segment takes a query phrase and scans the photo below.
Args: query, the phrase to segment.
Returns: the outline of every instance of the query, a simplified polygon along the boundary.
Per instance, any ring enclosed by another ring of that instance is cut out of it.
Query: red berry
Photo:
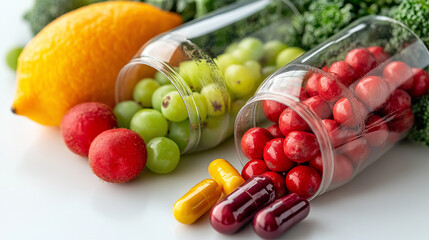
[[[367,160],[370,154],[370,149],[367,144],[367,142],[364,138],[360,137],[346,143],[339,148],[339,152],[341,152],[350,159],[355,166],[360,166],[363,162]]]
[[[339,62],[334,62],[331,66],[328,71],[329,72],[337,74],[340,78],[339,79],[344,85],[348,87],[350,85],[356,80],[355,73],[352,67],[347,63],[343,61],[337,61]]]
[[[378,109],[382,104],[386,102],[390,95],[390,89],[388,84],[383,78],[375,76],[370,76],[363,78],[359,81],[355,87],[355,95],[361,102],[365,104],[370,111]]]
[[[306,90],[309,97],[315,96],[318,95],[318,83],[320,79],[323,75],[322,75],[318,73],[313,73],[309,79],[307,81],[306,86]]]
[[[305,89],[302,87],[301,86],[299,98],[302,102],[303,101],[309,98],[308,94],[307,93],[306,89]]]
[[[144,140],[136,132],[126,129],[120,128],[122,129],[113,129],[105,131],[95,138],[89,150],[89,163],[93,171],[97,176],[105,181],[115,183],[122,183],[130,181],[139,175],[146,163],[147,157],[146,146]]]
[[[295,130],[304,131],[310,131],[310,127],[308,125],[301,117],[298,113],[289,108],[286,108],[282,113],[279,118],[279,127],[283,135],[285,136],[290,132]]]
[[[343,183],[347,181],[352,177],[354,169],[352,164],[351,161],[344,156],[339,154],[335,154],[334,165],[334,171],[332,181],[334,184],[338,184]]]
[[[303,101],[303,103],[309,107],[312,111],[322,119],[330,118],[332,115],[332,110],[328,103],[327,103],[322,99],[318,96],[313,96]]]
[[[308,161],[318,155],[320,151],[318,143],[315,135],[311,133],[300,131],[294,131],[289,133],[286,137],[284,141],[283,148],[285,155],[291,160],[300,163]]]
[[[323,118],[322,123],[327,131],[332,144],[334,147],[340,145],[342,142],[341,130],[339,124],[335,120],[329,119],[324,119]]]
[[[363,122],[368,112],[364,106],[363,105],[363,104],[356,100],[357,105],[355,109],[353,109],[351,105],[349,100],[346,98],[342,98],[338,100],[334,106],[333,111],[333,116],[335,120],[336,121],[340,124],[346,127],[353,128],[351,127],[356,127],[359,123]]]
[[[382,47],[378,46],[373,46],[375,47],[368,47],[367,50],[371,52],[374,57],[375,57],[377,64],[379,64],[383,63],[383,62],[388,60],[390,57],[384,50]]]
[[[263,105],[262,103],[264,113],[268,120],[277,123],[280,115],[286,107],[285,105],[275,101],[269,100],[263,100]]]
[[[382,146],[386,141],[388,137],[389,133],[389,129],[388,126],[385,121],[381,117],[374,115],[372,115],[366,120],[365,133],[364,137],[371,146],[376,147]]]
[[[411,108],[411,98],[409,94],[403,90],[399,89],[395,90],[387,101],[383,108],[381,110],[382,114],[386,115],[392,115],[396,113],[402,112],[407,109]]]
[[[263,153],[264,147],[267,142],[273,138],[270,133],[266,129],[258,127],[253,127],[255,128],[250,128],[243,136],[241,140],[241,148],[244,155],[249,159],[262,159],[263,157]]]
[[[282,133],[280,129],[278,124],[274,123],[276,124],[274,124],[267,128],[267,129],[274,138],[283,138],[285,137]]]
[[[410,91],[409,92],[412,97],[420,97],[427,94],[429,90],[429,77],[428,73],[424,70],[417,68],[412,68],[413,74],[413,85]]]
[[[392,90],[393,90],[399,87],[407,91],[411,89],[413,85],[413,72],[411,68],[405,63],[400,61],[395,61],[390,63],[384,67],[383,72],[383,77],[385,78],[389,85]]]
[[[93,102],[79,104],[70,109],[63,118],[60,126],[61,134],[66,145],[72,152],[82,156],[88,156],[90,146],[95,137],[104,131],[110,129],[117,127],[117,120],[111,108],[103,103]]]
[[[390,130],[394,132],[405,132],[409,130],[413,126],[414,122],[414,116],[411,110],[412,109],[407,109],[402,112],[395,114],[394,119],[388,122],[387,123],[389,127]]]
[[[263,160],[255,159],[253,160],[251,160],[248,162],[246,164],[243,168],[241,173],[242,177],[246,180],[254,176],[260,175],[268,171],[268,169],[264,161]]]
[[[354,69],[356,78],[357,77],[361,77],[365,75],[371,70],[377,66],[377,63],[375,58],[372,54],[371,52],[364,48],[358,48],[352,50],[346,55],[345,62],[347,63]]]
[[[263,155],[265,163],[270,170],[279,172],[284,171],[286,171],[290,169],[296,165],[296,163],[287,158],[283,150],[283,147],[284,139],[280,138],[276,138],[271,140],[265,145],[264,149],[264,153]]]
[[[325,76],[321,77],[318,83],[318,94],[322,100],[330,102],[334,102],[341,98],[343,91],[341,84],[342,81],[340,76],[336,74],[332,73],[332,77],[327,77]]]
[[[317,191],[320,185],[321,178],[318,172],[314,169],[308,166],[303,165],[292,168],[287,175],[285,180],[287,188],[291,193],[297,193],[300,197],[304,198],[308,198],[314,195]]]
[[[270,178],[274,185],[276,199],[278,199],[286,195],[287,190],[286,189],[285,182],[285,178],[281,175],[279,173],[272,171],[268,171],[262,174]]]
[[[321,155],[318,155],[318,156],[312,159],[308,162],[310,167],[311,167],[318,171],[321,176],[322,176],[323,172],[323,163]]]

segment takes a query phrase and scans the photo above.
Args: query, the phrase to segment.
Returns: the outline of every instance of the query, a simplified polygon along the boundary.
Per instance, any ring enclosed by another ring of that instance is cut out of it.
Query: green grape
[[[153,79],[149,78],[146,78],[139,81],[134,88],[133,97],[136,102],[140,103],[142,107],[152,107],[152,96],[155,90],[160,87],[159,83]]]
[[[163,74],[160,72],[156,72],[154,78],[157,81],[162,85],[171,84],[170,80]]]
[[[164,97],[169,93],[176,90],[174,86],[171,84],[166,84],[168,85],[164,85],[155,90],[155,91],[152,96],[152,107],[155,109],[159,111],[161,111],[161,105]]]
[[[254,78],[256,79],[260,79],[261,77],[261,65],[256,61],[251,60],[244,63],[245,68],[246,67],[254,74]]]
[[[276,59],[276,65],[279,69],[280,68],[286,65],[291,62],[298,57],[302,55],[302,54],[306,52],[302,49],[298,47],[290,47],[281,51],[278,55]]]
[[[239,64],[239,61],[230,54],[224,53],[226,54],[223,54],[219,55],[215,61],[217,64],[219,68],[222,72],[224,72],[226,68],[230,65],[235,64]]]
[[[255,84],[257,80],[254,75],[253,72],[246,67],[241,65],[230,65],[225,72],[225,78],[227,86],[235,96],[239,98],[244,96],[250,93],[254,90]]]
[[[142,109],[137,112],[132,118],[130,124],[130,129],[136,132],[143,138],[146,143],[153,138],[157,137],[161,137],[166,135],[168,131],[168,123],[164,116],[158,111],[153,109]]]
[[[236,49],[238,48],[238,43],[236,42],[234,42],[230,44],[226,47],[224,52],[226,53],[230,53]]]
[[[165,174],[170,172],[174,170],[177,166],[179,162],[180,158],[180,152],[179,148],[176,143],[172,140],[168,138],[164,137],[159,137],[151,139],[146,145],[147,151],[147,161],[146,165],[150,171],[160,174]]]
[[[178,146],[182,153],[188,144],[190,136],[190,125],[189,120],[184,120],[186,121],[178,122],[171,122],[170,126],[169,127],[169,132],[168,137],[174,141]]]
[[[17,47],[12,49],[7,53],[6,58],[6,62],[10,69],[14,70],[15,72],[17,69],[18,59],[23,49],[23,47]]]
[[[202,88],[200,95],[201,94],[204,100],[205,98],[206,101],[207,111],[207,115],[210,116],[219,116],[224,114],[225,112],[225,98],[227,94],[227,92],[226,91],[222,91],[217,85],[213,84],[210,84]]]
[[[202,86],[202,83],[207,83],[205,82],[211,81],[211,68],[204,60],[202,61],[185,61],[180,63],[179,69],[179,73],[183,79],[188,85],[191,90],[194,91],[200,91]]]
[[[258,60],[262,57],[263,53],[263,44],[259,39],[252,37],[247,37],[240,41],[240,42],[238,45],[239,48],[243,50],[249,51],[251,54],[251,60]]]
[[[263,51],[264,52],[263,55],[264,64],[267,65],[274,65],[276,62],[276,58],[278,54],[282,51],[287,48],[287,45],[279,41],[275,40],[271,41],[269,41],[264,44]]]
[[[178,122],[183,121],[188,118],[188,113],[184,102],[180,95],[178,91],[172,91],[164,96],[161,106],[161,111],[164,116],[169,120],[174,122]]]
[[[279,69],[275,66],[266,66],[262,68],[262,78],[265,79]]]
[[[133,101],[124,101],[119,103],[114,107],[114,113],[117,119],[119,129],[120,128],[130,128],[130,122],[135,113],[139,111],[142,107],[137,103]]]
[[[193,92],[192,96],[195,102],[198,112],[199,118],[200,116],[201,121],[203,121],[206,119],[207,115],[207,109],[206,100],[204,96],[199,93],[195,92]]]
[[[240,49],[236,49],[230,53],[240,64],[242,64],[247,61],[252,60],[252,54],[250,50]]]
[[[200,140],[201,147],[212,147],[216,145],[222,141],[223,139],[226,123],[227,118],[224,116],[218,116],[216,117],[211,117],[207,118],[203,125],[204,127],[202,128]]]

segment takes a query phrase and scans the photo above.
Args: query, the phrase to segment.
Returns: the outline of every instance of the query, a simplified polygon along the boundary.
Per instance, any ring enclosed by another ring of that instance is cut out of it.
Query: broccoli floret
[[[408,136],[411,140],[422,143],[427,146],[429,146],[429,95],[426,95],[416,100],[413,103],[412,108],[414,116],[414,124],[410,131]]]
[[[410,28],[413,32],[417,34],[425,44],[429,47],[429,0],[408,0],[402,2],[394,11],[393,18],[401,22]]]
[[[24,19],[30,23],[31,30],[35,36],[39,32],[48,24],[55,19],[64,14],[78,8],[92,3],[104,1],[102,0],[35,0],[33,7],[24,15]]]

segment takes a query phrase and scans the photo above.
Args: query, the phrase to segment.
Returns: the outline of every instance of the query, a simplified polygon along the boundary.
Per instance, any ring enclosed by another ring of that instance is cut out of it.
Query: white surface
[[[15,45],[25,43],[30,37],[29,29],[21,19],[22,13],[33,1],[3,1],[0,11],[1,38],[0,53],[2,61],[0,65],[0,191],[0,239],[191,239],[258,239],[249,225],[234,236],[225,236],[217,233],[210,226],[207,215],[193,225],[189,226],[182,225],[175,221],[171,212],[172,204],[191,187],[204,178],[208,178],[207,167],[210,161],[216,158],[224,158],[239,166],[235,153],[232,139],[218,147],[206,152],[183,157],[180,164],[174,173],[163,176],[144,171],[138,179],[130,183],[119,185],[104,183],[92,174],[86,160],[69,152],[63,144],[57,128],[49,128],[38,125],[25,118],[13,115],[9,109],[13,96],[15,81],[15,75],[6,68],[3,60],[7,49]],[[317,198],[311,202],[311,211],[309,217],[285,235],[287,239],[425,239],[429,239],[429,149],[409,142],[403,142],[390,151],[351,182],[341,188]]]

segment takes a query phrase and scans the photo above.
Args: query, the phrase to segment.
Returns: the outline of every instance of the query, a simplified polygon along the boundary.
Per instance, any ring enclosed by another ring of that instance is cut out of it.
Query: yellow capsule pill
[[[237,170],[227,161],[223,159],[216,159],[210,163],[209,168],[208,166],[208,171],[210,175],[218,184],[222,186],[223,191],[225,195],[228,195],[238,187],[244,183],[245,181]]]
[[[173,207],[173,214],[177,221],[184,224],[191,224],[194,222],[214,206],[222,194],[222,189],[220,185],[215,181],[211,179],[205,179],[189,190],[186,194],[176,201]]]

